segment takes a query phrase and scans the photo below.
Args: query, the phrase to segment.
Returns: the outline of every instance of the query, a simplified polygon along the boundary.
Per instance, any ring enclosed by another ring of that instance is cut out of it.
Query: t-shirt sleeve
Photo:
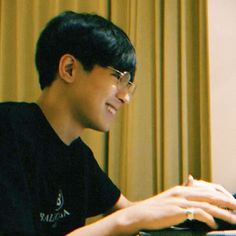
[[[87,159],[88,163],[87,168],[87,184],[88,182],[87,188],[88,203],[87,206],[88,206],[87,211],[87,217],[89,217],[104,213],[113,207],[118,200],[120,196],[120,191],[117,187],[107,175],[100,167],[95,159],[91,150],[88,150],[89,154],[90,153],[88,158]]]

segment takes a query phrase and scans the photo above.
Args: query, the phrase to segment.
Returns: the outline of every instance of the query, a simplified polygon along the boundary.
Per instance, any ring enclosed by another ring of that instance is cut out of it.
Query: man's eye
[[[113,76],[117,78],[115,79],[118,79],[119,80],[121,76],[119,73],[112,73]]]

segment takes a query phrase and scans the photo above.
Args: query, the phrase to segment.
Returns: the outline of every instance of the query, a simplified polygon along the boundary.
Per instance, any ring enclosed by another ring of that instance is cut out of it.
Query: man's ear
[[[74,78],[73,73],[73,71],[75,68],[76,59],[71,55],[70,54],[66,54],[62,56],[59,62],[59,74],[60,78],[64,80],[65,82],[69,83],[73,82]]]

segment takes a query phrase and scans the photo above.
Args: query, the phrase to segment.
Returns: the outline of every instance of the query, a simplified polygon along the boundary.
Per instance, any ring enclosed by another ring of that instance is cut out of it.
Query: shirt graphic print
[[[57,221],[65,218],[69,216],[70,216],[71,213],[64,208],[64,198],[62,190],[59,190],[58,195],[57,197],[54,211],[49,213],[41,212],[40,213],[40,221],[43,223],[51,223],[53,228],[57,226]]]

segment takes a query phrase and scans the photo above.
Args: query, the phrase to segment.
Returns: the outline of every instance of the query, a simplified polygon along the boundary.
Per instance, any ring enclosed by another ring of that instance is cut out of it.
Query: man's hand
[[[138,203],[128,210],[133,211],[134,217],[141,217],[136,221],[142,222],[142,228],[147,229],[160,229],[180,224],[188,218],[193,218],[206,224],[213,229],[218,227],[214,219],[217,218],[232,224],[236,224],[236,216],[233,212],[236,208],[236,201],[229,192],[219,185],[208,183],[204,181],[192,180],[191,185],[189,182],[188,186],[178,186],[170,189],[158,195],[144,201]]]
[[[236,216],[233,212],[236,208],[236,200],[223,187],[203,181],[195,180],[190,178],[188,182],[181,186],[177,186],[148,199],[135,203],[130,203],[123,195],[114,208],[115,212],[94,223],[78,229],[72,232],[68,235],[79,236],[110,236],[133,235],[143,229],[161,229],[180,224],[181,223],[188,219],[190,220],[194,219],[204,223],[213,229],[218,228],[214,218],[217,218],[232,224],[236,224]]]

